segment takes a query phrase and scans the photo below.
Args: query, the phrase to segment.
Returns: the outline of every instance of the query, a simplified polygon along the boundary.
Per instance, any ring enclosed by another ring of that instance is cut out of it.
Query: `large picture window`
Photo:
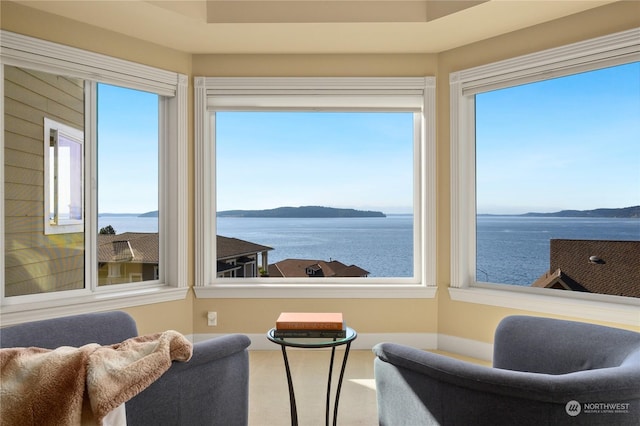
[[[433,269],[426,252],[432,250],[433,180],[433,94],[429,79],[260,79],[258,86],[253,79],[201,79],[205,86],[201,149],[201,195],[203,233],[201,257],[198,268],[202,275],[197,291],[203,295],[207,289],[225,290],[227,294],[239,294],[238,289],[248,287],[274,295],[284,288],[309,294],[315,291],[344,296],[346,290],[365,298],[388,286],[416,290],[434,288]]]
[[[186,78],[177,74],[2,31],[1,96],[3,135],[0,148],[3,160],[0,182],[4,187],[0,244],[3,251],[2,323],[20,322],[27,313],[37,311],[40,318],[48,317],[63,305],[66,313],[90,312],[97,303],[103,308],[117,308],[184,297],[187,288],[186,275]]]
[[[268,246],[268,265],[261,265],[261,277],[302,278],[414,278],[413,244],[414,164],[414,112],[216,112],[216,178],[217,234]],[[217,250],[224,250],[228,240],[219,239]]]
[[[637,118],[640,113],[640,49],[637,29],[598,39],[451,74],[453,218],[452,223],[452,286],[455,297],[468,297],[459,288],[509,289],[536,295],[550,295],[581,299],[622,302],[621,296],[632,299],[640,297],[638,258],[640,254],[640,173],[640,125]]]
[[[640,125],[640,61],[482,93],[475,94],[476,160],[476,281],[636,297],[640,297],[640,266],[637,262],[640,252]],[[609,259],[605,264],[589,261],[591,255]],[[587,239],[589,244],[578,242]],[[554,250],[561,243],[562,249]]]

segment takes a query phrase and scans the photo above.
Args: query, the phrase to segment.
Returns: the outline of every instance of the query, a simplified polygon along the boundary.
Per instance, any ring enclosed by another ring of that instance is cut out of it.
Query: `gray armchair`
[[[248,348],[250,341],[247,336],[236,334],[221,337],[194,344],[192,359],[186,363],[174,362],[167,372],[151,385],[125,404],[128,426],[143,425],[248,425],[248,395],[249,371]],[[92,343],[110,345],[137,336],[137,327],[132,317],[122,311],[79,315],[27,323],[0,329],[0,348],[32,346],[53,349],[63,345],[77,347]]]
[[[398,344],[382,343],[373,348],[376,357],[374,364],[377,390],[379,422],[380,426],[419,425],[437,424],[442,425],[540,425],[563,424],[598,425],[640,425],[640,333],[584,323],[526,316],[514,316],[503,319],[495,333],[493,368],[473,364]]]

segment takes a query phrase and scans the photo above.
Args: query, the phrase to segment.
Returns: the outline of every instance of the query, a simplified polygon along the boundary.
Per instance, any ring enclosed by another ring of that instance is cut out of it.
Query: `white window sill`
[[[228,284],[219,284],[193,287],[197,298],[298,298],[302,299],[313,298],[346,298],[350,299],[381,298],[435,298],[438,287],[432,286],[397,284],[374,285],[368,284],[357,285],[335,284],[257,284],[242,282],[236,282]]]
[[[74,297],[28,303],[23,303],[3,306],[0,316],[0,323],[4,326],[25,322],[48,319],[63,316],[80,314],[101,311],[115,310],[135,306],[172,301],[185,299],[189,287],[175,287],[163,286],[159,287],[138,288],[109,292],[96,292],[91,294]]]
[[[448,288],[452,300],[456,301],[530,311],[541,313],[558,315],[637,326],[640,322],[640,299],[601,295],[577,295],[573,292],[566,292],[569,294],[542,294],[538,292],[526,291],[532,289],[512,289],[510,285],[509,290],[504,289],[475,287],[469,288]],[[542,291],[556,293],[562,290],[543,290]],[[620,299],[620,302],[612,301],[613,298]]]

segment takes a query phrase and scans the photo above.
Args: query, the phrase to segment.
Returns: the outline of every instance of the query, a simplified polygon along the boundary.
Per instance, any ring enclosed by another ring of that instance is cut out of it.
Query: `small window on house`
[[[120,278],[121,276],[121,268],[123,266],[119,263],[111,263],[109,264],[108,265],[108,277],[111,278]]]
[[[44,221],[44,234],[74,233],[83,231],[84,223],[83,181],[84,137],[83,131],[44,117],[44,146],[45,192],[44,196],[46,213]]]

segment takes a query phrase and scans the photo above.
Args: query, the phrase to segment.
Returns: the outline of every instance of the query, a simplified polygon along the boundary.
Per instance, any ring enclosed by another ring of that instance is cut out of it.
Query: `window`
[[[471,301],[471,294],[456,289],[482,288],[488,290],[508,289],[522,294],[541,295],[616,303],[634,303],[637,278],[622,280],[612,288],[612,282],[633,272],[633,258],[637,259],[640,241],[640,224],[637,220],[640,159],[638,115],[640,111],[640,47],[637,41],[640,30],[626,32],[451,74],[452,156],[452,296]],[[475,292],[473,297],[484,294],[483,302],[506,306],[531,308],[531,304],[518,305],[522,299]],[[601,315],[619,315],[621,321],[630,321],[629,311],[614,308],[601,311]],[[598,253],[605,254],[611,262],[597,265],[589,259]],[[553,313],[560,305],[550,302],[547,307],[535,306]],[[580,305],[574,305],[578,316],[586,315]]]
[[[413,239],[414,155],[414,112],[286,112],[282,111],[232,112],[215,112],[216,128],[216,204],[218,213],[216,227],[218,234],[269,247],[268,254],[269,265],[259,265],[266,271],[261,277],[280,278],[288,280],[308,277],[302,264],[293,266],[292,258],[320,264],[323,277],[414,278]],[[247,255],[244,249],[236,252],[241,262]],[[227,249],[225,240],[219,241],[218,251]],[[257,277],[246,273],[239,277]]]
[[[1,96],[2,135],[0,150],[3,170],[0,181],[5,193],[0,205],[0,247],[5,254],[0,259],[4,272],[2,295],[2,323],[7,324],[32,318],[36,311],[39,318],[55,316],[62,306],[67,314],[93,311],[97,306],[111,309],[183,298],[187,291],[186,112],[186,77],[121,60],[2,31]],[[126,220],[154,223],[150,229],[124,226]]]
[[[97,242],[98,286],[158,280],[156,270],[161,272],[160,245],[163,235],[159,226],[159,169],[159,141],[158,137],[159,119],[159,98],[157,94],[100,83],[97,87],[97,147],[98,179],[97,191],[98,207]],[[128,272],[116,278],[108,273],[108,265],[118,263]]]
[[[334,297],[431,297],[435,287],[433,262],[435,197],[434,178],[435,167],[434,90],[432,78],[329,78],[325,79],[287,78],[244,79],[240,78],[196,78],[197,179],[197,239],[197,295],[265,297],[312,297],[317,294]],[[231,248],[235,249],[236,258],[231,262]],[[231,263],[239,266],[230,271]],[[315,267],[312,276],[306,272]]]
[[[640,185],[640,95],[640,62],[627,64],[481,93],[475,94],[476,136],[476,281],[542,288],[559,288],[585,292],[640,297],[640,288],[633,283],[640,281],[640,268],[635,277],[626,271],[640,257],[640,224],[638,220]],[[577,243],[563,245],[563,254],[552,250],[560,241],[587,240],[593,241],[589,248]],[[597,265],[589,261],[589,256],[596,255],[609,258],[606,264]],[[629,241],[616,253],[611,253],[613,241]],[[570,249],[574,260],[560,258]]]
[[[44,117],[44,196],[45,204],[49,209],[45,217],[45,234],[51,234],[77,232],[83,232],[84,207],[83,186],[84,166],[84,153],[83,148],[84,136],[82,131]]]

